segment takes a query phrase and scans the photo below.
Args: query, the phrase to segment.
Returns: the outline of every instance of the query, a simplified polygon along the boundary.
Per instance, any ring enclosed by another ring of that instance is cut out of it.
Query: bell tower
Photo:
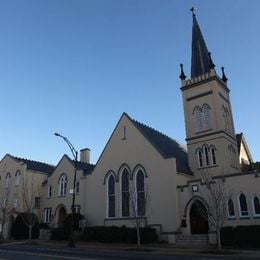
[[[192,32],[192,45],[191,74],[190,79],[186,79],[183,69],[183,65],[181,63],[181,72],[180,76],[184,110],[187,146],[188,152],[189,164],[195,175],[202,176],[205,172],[212,175],[216,175],[232,173],[239,171],[239,165],[238,152],[232,113],[230,97],[229,95],[230,91],[227,85],[227,79],[223,67],[221,68],[222,72],[222,77],[218,76],[215,70],[215,66],[208,50],[199,26],[195,13],[195,8],[191,8],[193,21]]]

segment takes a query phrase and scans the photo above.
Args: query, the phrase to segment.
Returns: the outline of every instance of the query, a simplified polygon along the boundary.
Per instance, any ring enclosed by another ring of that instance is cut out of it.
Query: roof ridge
[[[156,129],[155,128],[148,125],[144,123],[138,121],[134,119],[132,119],[134,122],[139,124],[145,127],[149,128],[154,131],[155,131],[164,136],[170,139],[175,140],[173,139],[167,135]]]
[[[11,155],[12,157],[18,160],[23,161],[27,161],[35,163],[39,163],[47,165],[52,167],[56,167],[53,165],[48,163],[35,160],[23,158],[21,157]]]

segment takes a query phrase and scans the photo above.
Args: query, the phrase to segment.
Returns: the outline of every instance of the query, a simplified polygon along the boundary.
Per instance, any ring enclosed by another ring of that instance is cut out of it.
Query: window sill
[[[197,168],[197,170],[204,169],[212,168],[219,167],[216,163],[215,165],[210,165]]]
[[[260,215],[254,215],[254,217],[252,218],[256,219],[260,219]]]
[[[250,219],[250,217],[248,216],[240,216],[240,219]]]
[[[58,195],[58,197],[63,198],[61,197],[66,197],[66,195]]]
[[[212,128],[208,129],[194,132],[197,134],[201,134],[214,130]]]
[[[235,216],[232,216],[228,217],[228,220],[236,220],[236,217]]]

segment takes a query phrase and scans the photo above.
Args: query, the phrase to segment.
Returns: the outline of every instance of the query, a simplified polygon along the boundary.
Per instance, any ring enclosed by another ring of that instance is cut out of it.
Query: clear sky
[[[197,6],[197,18],[218,72],[221,66],[225,66],[231,96],[236,132],[243,132],[255,160],[260,160],[259,115],[260,81],[259,72],[260,50],[260,29],[259,0],[220,0],[216,1],[202,0],[193,1],[169,0],[0,0],[0,86],[1,92],[0,113],[1,117],[0,136],[0,155],[1,159],[6,153],[21,157],[56,164],[64,153],[71,155],[64,141],[54,136],[54,132],[58,132],[68,137],[77,150],[87,147],[91,149],[91,163],[96,162],[122,113],[126,112],[132,117],[168,135],[181,143],[185,143],[185,130],[179,76],[179,64],[183,62],[186,74],[190,75],[192,15],[189,9],[193,6]]]

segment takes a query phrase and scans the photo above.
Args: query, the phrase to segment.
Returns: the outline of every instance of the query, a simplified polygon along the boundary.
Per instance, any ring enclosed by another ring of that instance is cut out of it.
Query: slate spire
[[[214,68],[214,64],[212,60],[208,50],[205,42],[195,15],[195,9],[193,6],[191,9],[193,18],[192,37],[192,50],[191,71],[191,78],[193,78],[206,73],[210,71],[210,69]]]

